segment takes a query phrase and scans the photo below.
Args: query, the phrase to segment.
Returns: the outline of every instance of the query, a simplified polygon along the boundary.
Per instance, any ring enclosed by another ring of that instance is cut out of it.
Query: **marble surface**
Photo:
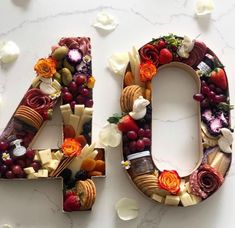
[[[93,130],[95,139],[100,128],[105,122],[107,117],[120,110],[119,105],[119,100],[121,80],[110,73],[107,69],[107,58],[114,52],[124,52],[130,50],[132,45],[141,46],[152,38],[172,32],[181,35],[187,34],[193,38],[200,34],[200,38],[220,57],[226,68],[230,84],[231,102],[234,103],[235,94],[234,63],[235,47],[232,23],[235,19],[235,0],[215,1],[216,8],[211,17],[197,18],[194,13],[195,0],[151,0],[145,1],[130,0],[125,2],[110,0],[91,1],[66,0],[0,0],[0,40],[13,40],[19,45],[21,52],[19,59],[14,63],[7,66],[2,65],[0,69],[0,91],[2,98],[2,103],[0,107],[0,129],[4,127],[24,94],[34,76],[33,67],[36,60],[48,54],[51,45],[57,42],[60,37],[67,36],[90,36],[92,41],[93,69],[97,82],[94,90],[95,104],[94,123]],[[164,206],[154,203],[141,195],[133,186],[120,166],[121,156],[120,148],[106,150],[107,172],[107,177],[95,180],[97,187],[97,201],[91,212],[82,212],[67,214],[61,212],[62,199],[61,184],[59,180],[49,181],[0,181],[0,225],[7,223],[13,227],[24,228],[32,227],[37,228],[55,228],[72,227],[93,228],[97,227],[112,228],[136,227],[141,228],[197,228],[217,228],[222,227],[233,228],[235,221],[234,217],[235,203],[234,193],[235,183],[235,168],[233,164],[225,182],[218,192],[210,198],[197,206],[186,208],[174,208]],[[114,208],[115,202],[122,197],[129,197],[137,200],[140,206],[140,214],[137,219],[126,222],[121,221],[116,215]],[[118,18],[119,24],[116,30],[109,34],[97,30],[91,26],[98,12],[104,10]],[[181,120],[194,115],[193,109],[177,117],[162,115],[161,124],[169,129],[174,125],[179,126]],[[168,138],[168,134],[165,130],[162,137]],[[176,139],[172,136],[171,143],[176,144]],[[166,91],[170,93],[180,93],[177,91]],[[184,134],[183,128],[177,132]],[[166,151],[170,153],[167,147]]]

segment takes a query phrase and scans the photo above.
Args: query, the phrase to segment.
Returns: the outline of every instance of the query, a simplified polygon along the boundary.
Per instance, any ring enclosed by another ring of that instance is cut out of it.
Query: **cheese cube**
[[[24,172],[27,174],[35,173],[35,169],[34,171],[33,167],[26,167],[28,168],[24,168]]]
[[[39,177],[38,174],[39,173],[31,173],[27,175],[27,179],[37,179]]]
[[[48,170],[46,169],[42,169],[38,170],[38,177],[48,177]]]
[[[193,204],[196,204],[202,201],[202,198],[198,196],[191,194],[190,194]]]
[[[46,163],[50,162],[50,160],[52,160],[51,150],[49,149],[45,150],[42,150],[38,152],[39,154],[40,159],[43,165]]]
[[[52,159],[60,161],[63,157],[63,153],[59,150],[53,153],[52,154]]]
[[[165,200],[165,204],[168,205],[178,206],[178,205],[180,201],[180,197],[178,196],[167,195]]]
[[[58,160],[54,160],[54,159],[50,161],[48,166],[48,170],[51,171],[55,170],[58,166],[59,165],[59,161]]]
[[[186,191],[184,194],[180,196],[180,197],[182,204],[184,207],[189,206],[194,204],[191,197],[190,198],[190,193],[189,195]]]
[[[164,201],[164,197],[157,195],[158,194],[153,194],[151,197],[152,199],[160,203],[163,203]]]

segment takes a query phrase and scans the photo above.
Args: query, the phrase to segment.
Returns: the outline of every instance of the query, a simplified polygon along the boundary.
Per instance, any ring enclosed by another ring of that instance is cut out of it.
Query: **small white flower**
[[[214,9],[215,8],[214,1],[212,0],[197,0],[196,5],[196,14],[199,16],[207,15],[211,13]]]
[[[118,22],[116,18],[112,15],[106,12],[100,12],[99,14],[98,12],[95,22],[93,24],[94,27],[104,30],[109,31],[113,30],[118,26]]]
[[[226,153],[232,153],[231,144],[232,146],[233,141],[233,137],[232,133],[229,129],[225,128],[222,128],[221,130],[222,136],[219,138],[218,143],[219,146],[222,151]]]
[[[187,58],[189,57],[189,54],[192,50],[194,46],[195,40],[191,40],[188,36],[184,36],[184,39],[182,40],[182,44],[177,51],[177,52],[180,57]]]
[[[122,167],[126,169],[130,169],[131,165],[131,162],[128,160],[124,161],[121,161],[121,163]]]
[[[16,60],[18,57],[20,53],[20,50],[18,46],[12,41],[9,41],[5,42],[1,42],[0,47],[0,61],[5,64],[10,63]]]
[[[119,76],[123,76],[124,72],[129,61],[129,58],[128,53],[114,53],[108,60],[108,68],[115,74]]]
[[[138,213],[139,209],[138,204],[135,200],[127,198],[122,198],[116,203],[115,208],[119,218],[122,220],[126,221],[134,219],[138,216]]]

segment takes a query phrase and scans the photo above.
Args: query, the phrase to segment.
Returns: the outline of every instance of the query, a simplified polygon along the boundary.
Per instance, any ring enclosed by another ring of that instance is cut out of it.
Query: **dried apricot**
[[[90,158],[85,158],[87,159],[84,159],[83,163],[82,161],[81,169],[85,170],[89,172],[89,171],[93,171],[96,165],[96,161],[94,159]]]
[[[129,71],[127,71],[124,77],[124,80],[125,86],[129,86],[134,84],[134,79],[133,74]]]
[[[99,171],[103,173],[105,172],[105,162],[102,160],[96,160],[96,164],[94,169],[95,171]]]
[[[92,171],[88,172],[88,177],[95,176],[102,176],[103,175],[102,172],[98,171]]]
[[[145,89],[145,96],[144,94],[145,99],[149,100],[151,103],[151,90],[149,89]]]

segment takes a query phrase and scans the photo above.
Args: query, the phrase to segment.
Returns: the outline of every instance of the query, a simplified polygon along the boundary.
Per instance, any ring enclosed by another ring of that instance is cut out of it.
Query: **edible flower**
[[[164,189],[173,194],[177,194],[180,190],[180,183],[181,181],[179,176],[177,172],[178,171],[173,170],[169,171],[170,170],[165,170],[159,175],[158,182],[160,188]]]
[[[5,151],[2,155],[2,160],[4,161],[10,159],[10,157],[9,153],[5,153]]]
[[[145,62],[141,64],[140,65],[140,79],[143,83],[144,82],[152,80],[153,76],[156,75],[157,71],[157,69],[155,65],[150,61],[146,61],[148,62]]]
[[[196,13],[198,16],[202,16],[210,14],[214,9],[215,7],[214,1],[212,0],[197,0],[196,5]]]
[[[80,144],[76,139],[72,138],[66,138],[64,141],[63,145],[62,143],[62,148],[64,155],[68,157],[72,156],[76,156],[80,155],[81,151],[81,146]]]
[[[132,163],[128,160],[124,161],[121,161],[121,164],[123,168],[128,169],[130,168],[131,164]]]
[[[115,53],[110,56],[108,60],[108,67],[110,71],[114,73],[114,74],[118,76],[122,76],[123,75],[129,61],[129,58],[128,53],[124,52],[122,53]]]
[[[94,77],[92,76],[88,79],[87,86],[87,87],[91,89],[94,88],[95,81],[96,81]]]
[[[53,76],[56,72],[56,62],[53,58],[49,57],[50,58],[43,58],[39,59],[35,65],[34,70],[36,71],[37,75],[45,78],[49,78],[53,77]]]

